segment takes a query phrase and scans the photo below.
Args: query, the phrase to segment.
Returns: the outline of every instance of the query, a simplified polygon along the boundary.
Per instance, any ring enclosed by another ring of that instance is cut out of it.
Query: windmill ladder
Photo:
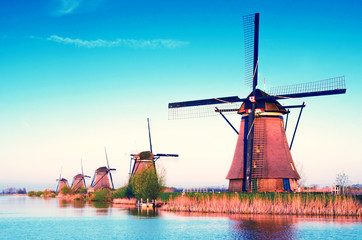
[[[253,191],[257,191],[258,186],[257,185],[257,181],[256,179],[259,179],[263,177],[264,158],[265,138],[265,119],[261,118],[256,118],[254,129],[254,135],[252,160],[251,173],[252,179],[256,180],[252,180],[252,189]]]

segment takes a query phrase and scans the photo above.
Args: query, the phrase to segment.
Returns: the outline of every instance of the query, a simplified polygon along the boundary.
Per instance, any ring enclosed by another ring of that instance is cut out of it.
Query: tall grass
[[[164,205],[162,209],[170,211],[202,212],[213,213],[251,214],[272,214],[315,215],[344,216],[353,216],[362,217],[362,207],[361,203],[355,197],[339,195],[335,196],[324,194],[309,194],[265,193],[229,193],[215,194],[209,193],[205,194],[199,193],[180,195],[173,198],[171,194],[168,203]]]

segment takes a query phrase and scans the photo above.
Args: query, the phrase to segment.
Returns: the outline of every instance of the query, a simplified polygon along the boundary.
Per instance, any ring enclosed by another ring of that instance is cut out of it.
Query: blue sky
[[[225,178],[231,163],[237,136],[220,117],[171,121],[167,119],[167,104],[171,102],[215,97],[246,96],[250,90],[244,84],[244,54],[242,16],[260,12],[259,80],[265,77],[267,87],[314,81],[342,75],[346,75],[347,95],[293,100],[286,104],[307,102],[292,152],[293,158],[301,167],[306,184],[332,185],[336,174],[343,171],[350,176],[351,183],[361,183],[361,121],[360,105],[362,66],[362,27],[361,3],[357,1],[173,1],[58,0],[30,1],[0,1],[0,163],[0,188],[14,186],[43,189],[47,187],[54,188],[61,166],[64,176],[70,180],[80,169],[79,165],[82,157],[87,174],[92,175],[95,169],[105,164],[103,146],[107,147],[111,165],[116,168],[115,185],[119,186],[126,182],[129,168],[129,154],[148,149],[146,117],[151,117],[151,123],[154,151],[161,153],[180,153],[179,160],[165,159],[159,161],[165,170],[168,186],[212,186],[227,185]],[[240,116],[231,116],[230,120],[238,127]],[[298,114],[294,113],[293,122]]]

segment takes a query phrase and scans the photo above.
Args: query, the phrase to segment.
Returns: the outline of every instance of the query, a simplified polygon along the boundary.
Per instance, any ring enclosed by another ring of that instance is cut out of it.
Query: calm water
[[[14,196],[0,196],[0,239],[362,239],[362,221],[351,218],[327,218],[264,216],[242,216],[203,214],[178,214],[159,211],[140,211],[136,209],[131,209],[111,207],[106,204],[97,204],[93,205],[79,202],[66,202],[55,199],[43,200],[45,199]]]

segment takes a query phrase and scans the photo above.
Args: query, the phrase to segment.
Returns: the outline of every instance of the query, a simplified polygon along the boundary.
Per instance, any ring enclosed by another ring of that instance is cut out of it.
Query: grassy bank
[[[176,194],[168,194],[169,200],[164,199],[168,196],[161,196],[161,199],[168,203],[162,209],[169,211],[203,212],[214,213],[250,214],[274,214],[313,215],[344,216],[353,216],[362,217],[362,203],[354,197],[339,195],[313,194],[309,193],[305,194],[281,193],[223,193],[219,194],[207,193],[188,193],[184,195]]]

